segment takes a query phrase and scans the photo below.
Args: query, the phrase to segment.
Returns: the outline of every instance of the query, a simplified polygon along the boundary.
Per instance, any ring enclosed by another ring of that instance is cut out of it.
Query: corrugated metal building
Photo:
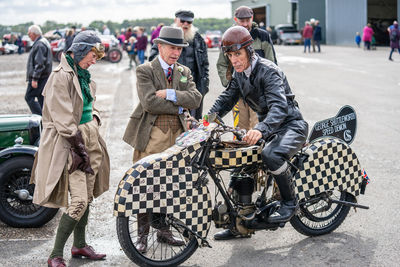
[[[283,23],[291,23],[297,26],[299,30],[304,27],[304,22],[313,18],[319,20],[322,28],[323,38],[328,44],[353,45],[356,32],[361,32],[367,23],[371,23],[375,33],[375,38],[378,45],[389,45],[389,37],[386,29],[395,19],[399,20],[400,10],[400,0],[297,0],[235,0],[231,1],[232,7],[232,16],[236,8],[242,5],[246,5],[254,9],[255,15],[254,20],[258,23],[262,21],[268,26],[272,26]]]

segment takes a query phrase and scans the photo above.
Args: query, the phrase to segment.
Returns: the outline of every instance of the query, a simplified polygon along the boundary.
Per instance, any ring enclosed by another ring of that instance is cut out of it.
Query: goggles
[[[186,23],[191,24],[192,24],[192,21],[184,20],[180,19],[180,21],[183,25],[186,21]]]
[[[105,50],[105,48],[103,44],[101,43],[89,43],[83,42],[79,42],[77,43],[72,44],[75,45],[81,45],[79,44],[88,45],[93,47],[99,52],[104,52]]]
[[[222,46],[222,51],[225,53],[230,52],[234,52],[240,50],[240,49],[249,45],[253,42],[253,39],[251,39],[241,44],[233,44],[229,46]]]

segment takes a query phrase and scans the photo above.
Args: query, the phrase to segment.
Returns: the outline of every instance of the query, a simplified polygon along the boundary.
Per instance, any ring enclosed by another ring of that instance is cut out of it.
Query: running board
[[[340,204],[347,206],[350,206],[355,208],[368,209],[370,208],[367,206],[362,205],[351,202],[344,201],[331,199],[329,200],[333,203]]]

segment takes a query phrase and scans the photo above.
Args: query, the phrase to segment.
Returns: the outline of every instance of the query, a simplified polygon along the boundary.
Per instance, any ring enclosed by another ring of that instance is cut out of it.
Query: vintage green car
[[[41,116],[37,115],[0,115],[0,220],[12,227],[40,227],[52,219],[56,214],[58,209],[45,208],[32,203],[34,188],[34,184],[29,184],[35,153],[37,152],[40,138],[41,128]]]

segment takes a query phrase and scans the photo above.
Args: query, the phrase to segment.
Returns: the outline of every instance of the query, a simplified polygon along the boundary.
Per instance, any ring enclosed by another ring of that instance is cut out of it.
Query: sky
[[[169,17],[173,18],[176,11],[180,9],[188,9],[194,12],[195,17],[204,18],[212,17],[219,18],[227,18],[231,17],[231,0],[176,0],[172,1],[164,0],[152,0],[148,1],[142,0],[0,0],[0,24],[5,25],[12,25],[32,21],[36,24],[42,24],[47,20],[52,20],[61,23],[71,23],[76,22],[86,25],[95,20],[112,21],[121,23],[125,19],[129,20],[145,18],[162,17]]]

